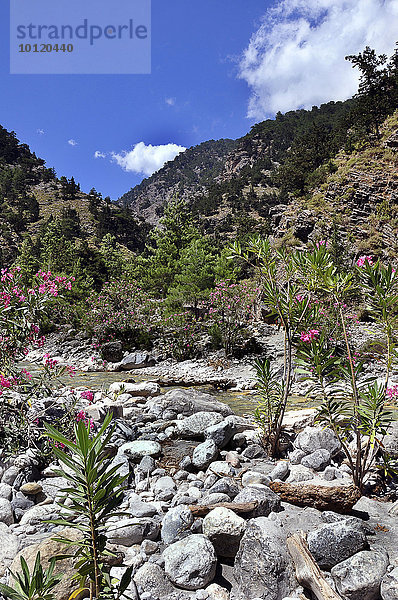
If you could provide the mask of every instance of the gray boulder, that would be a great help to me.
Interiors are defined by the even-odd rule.
[[[286,481],[289,483],[293,483],[310,480],[314,478],[314,475],[311,469],[302,465],[291,465],[290,474]]]
[[[152,382],[148,381],[144,381],[139,383],[117,382],[112,383],[109,387],[109,393],[127,393],[135,397],[152,397],[160,395],[160,388],[159,384]]]
[[[396,567],[384,575],[383,579],[382,579],[380,591],[382,600],[398,600],[398,567]]]
[[[11,500],[12,496],[12,486],[6,483],[0,483],[0,498],[3,498],[7,500]]]
[[[236,431],[231,423],[226,421],[221,422],[206,428],[205,433],[205,438],[213,440],[218,448],[222,449],[227,445],[232,438]]]
[[[314,531],[309,533],[307,538],[309,549],[316,561],[322,569],[329,569],[367,547],[367,541],[363,530],[346,520],[342,520],[337,522],[323,525],[318,528]]]
[[[155,399],[149,401],[148,405],[150,413],[158,417],[162,417],[166,412],[172,414],[174,419],[179,413],[185,416],[189,416],[199,412],[216,412],[225,417],[229,415],[233,415],[233,410],[227,405],[219,401],[213,396],[194,389],[174,389],[167,392],[163,395]]]
[[[323,449],[328,450],[332,456],[340,449],[340,443],[332,430],[318,427],[306,427],[303,431],[299,433],[294,442],[294,447],[300,449],[306,454],[310,454],[316,450]]]
[[[267,486],[257,485],[246,486],[235,498],[234,503],[243,503],[255,501],[258,503],[256,508],[255,508],[248,514],[251,518],[267,516],[272,512],[278,512],[280,509],[280,497],[269,488]]]
[[[20,520],[26,511],[34,506],[34,502],[28,498],[23,495],[22,492],[16,492],[11,502],[12,509],[15,517],[15,520],[18,521]]]
[[[194,449],[192,457],[192,464],[198,469],[202,470],[206,469],[211,462],[217,457],[218,453],[218,449],[216,444],[213,439],[208,439],[200,444]]]
[[[329,451],[325,449],[319,449],[309,454],[304,456],[301,461],[301,465],[308,468],[312,469],[316,471],[320,471],[324,470],[326,466],[330,463],[331,455]]]
[[[145,352],[136,352],[129,354],[123,358],[120,362],[120,366],[121,370],[130,370],[149,367],[153,366],[157,363],[155,359],[150,353],[143,351]],[[119,362],[117,361],[111,361],[114,362]]]
[[[121,342],[108,342],[103,344],[100,349],[101,356],[106,362],[116,363],[122,360],[123,354],[123,350]]]
[[[160,525],[148,518],[145,519],[122,519],[109,525],[107,532],[107,537],[110,543],[116,544],[129,547],[136,544],[139,544],[146,538],[154,540],[158,536]]]
[[[41,481],[42,486],[44,494],[48,497],[53,499],[59,501],[67,495],[60,491],[64,488],[69,487],[69,483],[67,479],[63,477],[50,477],[52,478],[47,478]]]
[[[156,506],[153,504],[148,502],[144,502],[139,500],[134,500],[129,502],[129,509],[132,517],[139,518],[146,517],[150,517],[154,516],[157,512]]]
[[[177,423],[177,434],[183,438],[194,439],[204,439],[204,433],[205,429],[222,421],[222,416],[216,412],[198,412],[182,420]]]
[[[2,576],[5,575],[7,569],[11,564],[14,558],[17,554],[19,549],[20,541],[18,537],[12,533],[11,533],[9,529],[4,523],[0,523],[0,537],[1,541],[0,548],[0,577],[4,577]]]
[[[153,490],[156,496],[165,492],[170,492],[174,493],[176,489],[176,484],[172,477],[166,475],[157,479],[153,487]]]
[[[266,457],[266,453],[263,447],[258,444],[254,443],[248,446],[242,453],[243,457],[248,459],[259,458],[264,458]]]
[[[394,421],[391,425],[386,436],[384,437],[383,441],[383,445],[385,450],[390,456],[394,458],[398,458],[398,421]]]
[[[301,459],[305,456],[305,452],[304,452],[300,449],[298,448],[294,450],[289,454],[289,460],[292,465],[298,465],[301,463]]]
[[[217,559],[215,551],[213,546],[207,537],[201,534],[196,534],[188,537],[169,546],[163,553],[165,571],[171,582],[179,587],[189,590],[195,590],[203,588],[213,580],[216,572]]]
[[[5,470],[2,476],[1,481],[3,483],[13,486],[14,483],[19,473],[19,469],[15,466],[10,466],[9,468]]]
[[[387,553],[376,551],[362,551],[338,564],[332,568],[331,573],[337,589],[338,593],[342,595],[349,600],[375,600],[380,597],[380,587],[382,579],[386,572],[388,564],[388,557]]]
[[[217,555],[224,557],[234,557],[238,551],[240,542],[246,528],[246,521],[232,511],[226,508],[218,507],[209,512],[203,520],[202,527],[203,534],[207,536],[213,544]]]
[[[138,587],[139,586],[147,593],[151,594],[151,597],[158,598],[164,598],[173,593],[174,589],[171,583],[167,579],[163,570],[158,564],[152,563],[146,563],[139,568],[134,576],[134,581]]]
[[[201,500],[201,504],[206,505],[211,505],[220,503],[225,502],[230,502],[231,498],[226,494],[222,493],[211,493],[204,495]]]
[[[268,477],[272,480],[277,480],[275,479],[283,480],[287,478],[290,472],[289,465],[287,461],[279,461],[275,466],[268,475]]]
[[[233,480],[229,478],[225,477],[218,480],[208,489],[207,493],[209,494],[220,493],[228,495],[232,499],[236,497],[240,491],[240,488],[237,483]]]
[[[286,542],[279,528],[267,518],[261,517],[249,521],[245,532],[242,538],[238,552],[235,559],[233,574],[236,584],[232,589],[231,600],[251,600],[255,598],[266,600],[280,600],[289,595],[290,590],[295,587],[292,567],[286,548]]]
[[[156,466],[155,460],[149,454],[144,456],[143,456],[137,468],[137,470],[141,471],[147,475],[148,473],[150,474],[155,470]]]
[[[118,451],[118,455],[126,454],[130,458],[135,461],[139,461],[145,456],[150,455],[148,456],[156,457],[160,455],[161,451],[161,447],[159,443],[155,441],[149,440],[136,440],[131,442],[127,442],[121,446]]]
[[[52,504],[41,505],[36,505],[26,511],[23,515],[20,521],[20,526],[37,525],[43,526],[43,520],[57,518],[59,515],[59,508],[56,504],[50,503]]]
[[[162,522],[161,537],[162,541],[166,544],[171,544],[191,534],[190,528],[194,521],[192,513],[188,507],[184,505],[177,505],[169,510],[164,517]]]

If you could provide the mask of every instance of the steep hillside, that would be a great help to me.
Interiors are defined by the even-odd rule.
[[[202,220],[205,231],[210,234],[232,234],[253,227],[260,231],[265,231],[269,225],[269,215],[275,205],[287,202],[289,192],[302,192],[306,189],[308,176],[336,153],[347,140],[347,133],[350,123],[350,115],[354,101],[350,100],[344,102],[332,102],[314,108],[310,111],[302,110],[292,111],[255,125],[247,135],[235,141],[225,140],[206,142],[187,151],[168,163],[156,173],[128,192],[119,199],[119,204],[131,208],[134,214],[140,215],[153,224],[159,222],[165,204],[176,192],[190,204],[193,213]],[[292,163],[291,156],[300,152],[305,147],[305,155],[300,157],[301,163]]]
[[[207,189],[213,180],[217,179],[223,170],[226,158],[236,145],[233,140],[224,139],[216,141],[211,140],[191,148],[180,154],[172,161],[166,163],[159,171],[143,181],[137,186],[122,196],[119,200],[119,204],[124,207],[128,207],[134,214],[142,216],[150,223],[157,223],[162,215],[164,203],[170,198],[177,193],[183,198],[188,200]]]
[[[27,145],[19,143],[14,132],[9,132],[0,125],[0,265],[9,265],[16,257],[25,236],[31,236],[33,240],[41,238],[50,220],[58,219],[62,228],[69,231],[70,239],[85,241],[93,248],[99,245],[103,236],[109,233],[129,250],[138,251],[143,249],[148,227],[132,216],[131,212],[112,204],[108,198],[103,199],[94,189],[88,194],[82,193],[79,186],[73,179],[57,178],[53,169],[46,167],[44,161],[31,152]]]
[[[381,129],[381,139],[367,142],[351,153],[340,151],[333,161],[335,172],[329,176],[323,184],[315,188],[309,196],[293,199],[287,207],[282,207],[273,215],[273,225],[275,229],[275,236],[285,243],[292,244],[310,239],[318,239],[337,235],[340,242],[355,252],[379,256],[383,255],[398,259],[398,110],[387,119]]]

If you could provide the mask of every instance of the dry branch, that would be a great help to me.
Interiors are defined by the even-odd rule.
[[[254,510],[258,505],[258,501],[252,501],[254,502],[240,503],[226,502],[222,503],[218,503],[210,505],[194,505],[188,506],[194,517],[199,517],[207,515],[210,511],[216,508],[222,507],[223,508],[227,508],[238,514],[243,513],[248,513]]]
[[[322,574],[320,569],[313,558],[309,550],[304,532],[300,531],[287,539],[287,546],[295,567],[297,581],[304,587],[311,591],[318,600],[342,600],[340,596],[332,589]]]
[[[280,482],[271,482],[269,485],[272,490],[280,496],[281,500],[302,507],[310,506],[319,510],[328,510],[340,513],[349,513],[361,496],[359,489],[355,486],[328,486],[305,484],[296,485]]]

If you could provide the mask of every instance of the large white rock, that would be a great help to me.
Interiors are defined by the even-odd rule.
[[[330,429],[318,427],[311,427],[307,426],[303,431],[299,433],[294,442],[294,446],[305,452],[305,454],[310,454],[317,450],[322,449],[328,450],[332,456],[336,451],[340,449],[340,443],[332,430]]]
[[[148,402],[149,412],[160,418],[165,413],[173,414],[173,418],[180,414],[187,416],[203,411],[217,412],[224,416],[233,415],[232,409],[227,405],[219,401],[213,396],[202,392],[196,389],[174,389],[161,396]]]
[[[152,382],[129,383],[125,382],[113,382],[109,387],[109,393],[117,393],[121,392],[130,394],[132,396],[154,397],[160,395],[160,387],[158,383]]]
[[[381,595],[382,600],[398,600],[398,567],[396,567],[389,572],[390,573],[385,574],[382,580],[380,589]]]
[[[179,587],[189,590],[196,590],[204,587],[210,583],[214,578],[216,571],[217,559],[214,547],[206,536],[198,534],[188,537],[169,546],[163,553],[163,557],[165,561],[165,571],[171,582]]]
[[[0,522],[7,524],[5,525],[10,525],[14,523],[13,511],[12,510],[11,502],[5,498],[0,498]]]
[[[19,549],[19,539],[16,535],[12,534],[8,528],[4,523],[0,523],[0,537],[1,541],[0,548],[0,578],[5,574],[7,569],[11,564]]]
[[[218,453],[218,449],[213,439],[207,439],[206,441],[200,444],[194,449],[192,457],[192,464],[198,469],[202,470],[206,469],[213,460],[217,457]]]
[[[185,418],[177,423],[177,434],[183,438],[196,439],[204,439],[205,433],[205,429],[222,421],[222,417],[219,413],[213,412],[199,412]]]
[[[161,447],[159,443],[155,441],[149,440],[137,440],[126,443],[119,447],[118,454],[119,455],[125,454],[130,457],[134,460],[139,460],[145,456],[152,456],[156,457],[160,455],[161,451]]]
[[[202,531],[211,541],[216,551],[217,555],[224,557],[234,557],[238,551],[240,542],[246,528],[246,521],[241,517],[229,509],[221,507],[217,507],[205,516],[202,526]]]
[[[388,564],[388,557],[387,553],[374,551],[362,551],[332,568],[331,573],[337,588],[338,593],[350,600],[375,600],[380,597],[380,587],[382,579],[386,572]]]

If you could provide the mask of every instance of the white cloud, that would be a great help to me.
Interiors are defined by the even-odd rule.
[[[98,150],[94,152],[94,158],[98,159],[99,158],[106,158],[106,154]]]
[[[174,106],[176,102],[176,98],[172,97],[167,97],[169,98],[165,98],[165,103],[170,106]]]
[[[342,100],[351,96],[357,91],[358,73],[344,57],[349,54],[356,54],[369,45],[379,53],[391,54],[397,39],[398,0],[281,0],[265,14],[262,24],[254,34],[240,61],[239,68],[239,77],[246,80],[252,92],[248,109],[248,116],[257,120],[270,116],[279,110],[283,112],[299,108],[307,108],[332,100]]]
[[[69,139],[68,142],[69,145],[73,146],[73,147],[78,145],[78,142],[77,141],[73,139]]]
[[[120,153],[112,153],[112,158],[126,171],[138,173],[142,173],[148,176],[160,169],[166,162],[174,159],[179,153],[184,152],[186,148],[172,143],[164,145],[152,146],[151,144],[147,145],[143,142],[138,142],[131,151],[124,151]]]
[[[45,133],[45,131],[43,129],[39,128],[38,130],[37,128],[37,133],[40,135],[44,135]]]

